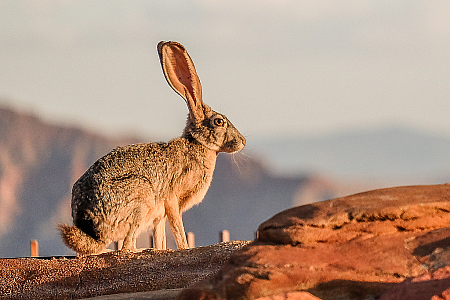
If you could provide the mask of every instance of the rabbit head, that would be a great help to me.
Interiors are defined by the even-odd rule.
[[[222,114],[216,112],[207,105],[203,103],[202,96],[202,88],[192,60],[183,46],[176,42],[160,42],[158,45],[158,52],[165,77],[170,86],[186,101],[189,110],[189,114],[186,126],[184,132],[184,137],[194,139],[205,147],[218,152],[224,152],[233,153],[239,151],[245,146],[246,140],[226,117]]]

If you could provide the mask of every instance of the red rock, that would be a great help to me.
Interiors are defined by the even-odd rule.
[[[439,300],[443,299],[447,300],[450,299],[450,267],[446,266],[433,272],[429,272],[420,276],[406,280],[384,293],[379,300],[401,300],[405,299],[412,300]]]
[[[290,293],[285,293],[267,297],[258,298],[257,300],[321,300],[321,299],[314,296],[309,293],[305,292],[288,292]]]
[[[362,299],[379,297],[385,291],[408,278],[420,275],[429,269],[448,264],[450,260],[450,255],[444,255],[445,251],[438,252],[450,246],[450,196],[450,185],[435,185],[433,186],[411,186],[376,190],[331,200],[297,207],[281,212],[259,226],[257,240],[232,255],[230,259],[214,277],[182,292],[178,299],[255,299],[300,291],[306,291],[322,299]],[[192,293],[195,289],[195,298]]]
[[[427,229],[443,228],[442,224],[450,220],[450,215],[446,212],[450,211],[450,185],[444,185],[399,187],[375,190],[312,204],[300,206],[281,212],[260,225],[258,232],[260,241],[267,241],[272,243],[289,244],[295,245],[299,243],[304,244],[322,242],[345,241],[365,233],[384,234],[414,230],[418,228]],[[345,226],[344,230],[338,230]]]

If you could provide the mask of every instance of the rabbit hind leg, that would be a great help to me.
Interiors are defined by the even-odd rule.
[[[122,251],[123,250],[137,251],[136,250],[136,241],[137,237],[141,230],[142,221],[143,221],[142,215],[141,213],[141,209],[135,208],[137,209],[134,209],[132,214],[133,218],[129,221],[129,225],[128,230],[123,241]]]
[[[130,228],[125,237],[123,241],[122,251],[123,250],[137,251],[136,250],[136,246],[137,230],[139,226],[136,226],[138,225],[134,223],[130,225]]]

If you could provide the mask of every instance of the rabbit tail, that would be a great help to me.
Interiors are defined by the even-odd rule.
[[[82,255],[98,254],[107,247],[106,242],[102,240],[97,240],[93,238],[75,226],[70,226],[66,224],[59,224],[58,227],[63,240],[66,246],[67,246],[79,254]]]

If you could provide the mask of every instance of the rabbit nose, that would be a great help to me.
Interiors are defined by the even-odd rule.
[[[245,136],[244,138],[241,134],[241,142],[244,148],[246,145],[246,141]]]
[[[235,132],[236,130],[236,140],[238,140],[242,146],[239,150],[240,150],[245,147],[246,143],[246,140],[244,136],[236,129]]]

